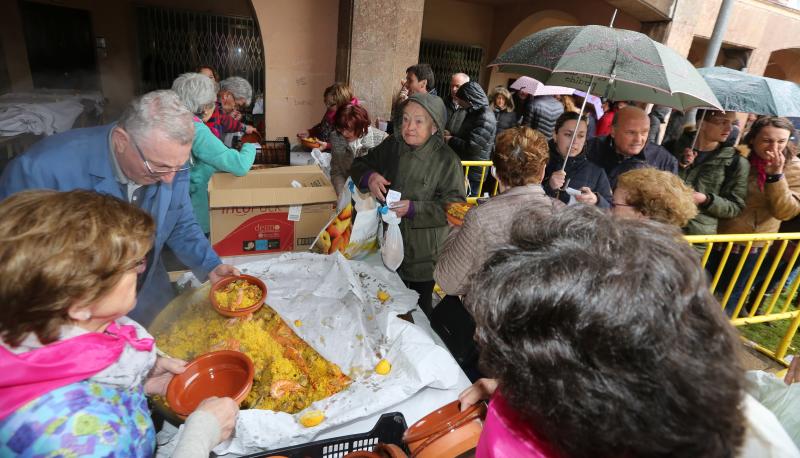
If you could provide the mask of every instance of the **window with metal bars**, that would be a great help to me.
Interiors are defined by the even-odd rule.
[[[443,97],[449,93],[449,84],[451,75],[458,72],[466,73],[473,80],[477,81],[480,73],[484,50],[478,46],[452,43],[421,39],[419,58],[418,63],[428,63],[432,67],[435,79],[435,87],[439,95]]]
[[[264,60],[261,34],[253,17],[226,16],[145,6],[137,8],[138,37],[140,64],[140,92],[144,93],[152,90],[169,88],[176,77],[182,73],[195,70],[199,65],[211,65],[223,79],[230,76],[240,76],[248,80],[253,87],[254,94],[264,93]]]

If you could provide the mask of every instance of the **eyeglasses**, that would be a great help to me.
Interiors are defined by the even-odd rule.
[[[194,164],[193,159],[190,154],[188,165],[177,168],[153,168],[143,154],[140,148],[136,142],[129,133],[128,136],[135,149],[142,160],[149,174],[155,176],[166,175],[168,174],[182,172],[191,169]]]
[[[617,203],[612,201],[610,204],[612,208],[621,207],[633,207],[633,205],[625,204],[621,203]]]

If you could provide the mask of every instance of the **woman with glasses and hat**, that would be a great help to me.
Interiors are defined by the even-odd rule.
[[[186,107],[194,114],[195,135],[192,144],[192,156],[194,164],[190,173],[190,195],[195,215],[200,226],[205,234],[209,234],[210,230],[209,209],[207,185],[212,175],[218,171],[228,172],[238,176],[243,176],[249,171],[254,162],[256,153],[256,145],[251,143],[242,144],[241,151],[226,147],[211,131],[205,123],[214,112],[216,93],[214,83],[205,75],[198,73],[185,73],[176,78],[172,87]]]

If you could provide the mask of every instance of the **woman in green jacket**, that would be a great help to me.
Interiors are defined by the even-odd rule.
[[[465,201],[464,173],[457,155],[445,142],[443,136],[446,109],[440,98],[423,93],[413,95],[404,103],[401,128],[366,155],[355,159],[350,171],[351,178],[364,191],[368,190],[380,201],[384,201],[386,193],[391,189],[401,193],[401,200],[391,209],[402,219],[400,226],[404,244],[404,260],[397,272],[407,286],[420,294],[418,305],[428,316],[432,312],[433,272],[441,248],[449,232],[446,214],[446,206],[451,203]]]
[[[186,107],[194,114],[195,135],[192,146],[192,157],[194,164],[190,172],[190,197],[196,218],[204,233],[208,235],[210,231],[209,212],[208,182],[213,174],[218,171],[228,172],[238,176],[243,176],[249,171],[255,159],[257,145],[248,143],[242,145],[241,151],[226,147],[211,131],[204,123],[213,113],[217,95],[214,83],[205,75],[198,73],[185,73],[176,78],[172,87]]]

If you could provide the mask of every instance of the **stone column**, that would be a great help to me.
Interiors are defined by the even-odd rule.
[[[337,79],[349,81],[355,93],[369,112],[372,119],[379,118],[390,119],[392,97],[400,89],[400,80],[405,78],[405,69],[417,63],[421,36],[424,5],[424,0],[407,0],[403,2],[392,0],[344,0],[340,3],[339,30],[336,73]],[[349,34],[343,32],[348,26],[350,30]]]
[[[675,10],[671,21],[648,22],[642,23],[642,32],[674,50],[680,55],[684,57],[688,56],[694,36],[694,32],[698,21],[696,4],[692,2],[686,2],[678,1],[675,6]]]

